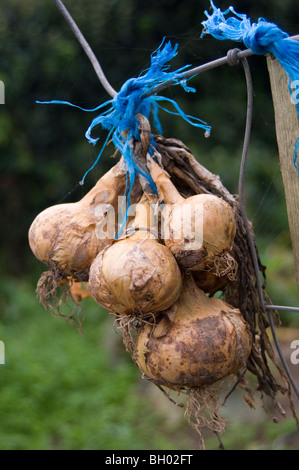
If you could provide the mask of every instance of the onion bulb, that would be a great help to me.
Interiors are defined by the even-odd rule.
[[[209,298],[196,286],[192,277],[186,275],[183,280],[183,287],[178,301],[168,310],[162,314],[159,321],[152,325],[148,323],[142,326],[137,340],[135,361],[144,375],[155,383],[177,389],[188,387],[198,387],[210,384],[238,371],[245,364],[251,350],[251,336],[247,326],[239,310],[232,307],[220,299],[214,298]]]
[[[207,262],[211,261],[218,255],[231,249],[236,233],[236,224],[233,211],[230,205],[221,198],[211,194],[198,194],[185,199],[180,194],[169,178],[162,169],[152,158],[148,157],[148,168],[157,187],[159,198],[166,204],[162,211],[162,232],[165,245],[170,249],[183,269],[196,270],[204,268]]]
[[[78,282],[72,281],[69,289],[72,297],[75,303],[80,303],[83,299],[90,298],[91,298],[90,291],[89,293],[88,286],[88,282]]]
[[[201,270],[192,270],[192,274],[195,282],[197,286],[206,293],[213,295],[218,291],[223,290],[226,285],[230,282],[238,281],[237,280],[238,263],[236,260],[236,253],[234,249],[226,252],[224,254],[215,258],[210,264],[206,264],[205,268]]]
[[[195,282],[198,287],[206,293],[213,295],[217,292],[223,289],[227,284],[229,280],[227,275],[216,275],[213,271],[207,270],[196,270],[192,272]]]
[[[78,202],[54,205],[41,212],[32,223],[29,230],[29,244],[34,255],[40,260],[59,273],[62,277],[71,275],[81,280],[84,273],[88,272],[91,263],[106,244],[111,242],[108,229],[106,238],[99,237],[97,233],[97,226],[104,220],[109,210],[117,205],[119,195],[124,193],[126,184],[126,172],[124,163],[122,158],[112,169],[102,176],[93,188]]]
[[[144,196],[136,206],[135,225],[136,231],[132,236],[116,241],[110,246],[100,252],[91,265],[89,280],[89,289],[95,301],[108,310],[120,314],[136,314],[143,315],[158,312],[171,306],[177,299],[180,293],[182,280],[180,270],[176,261],[170,250],[165,246],[159,243],[155,235],[148,230],[151,213],[151,207]]]

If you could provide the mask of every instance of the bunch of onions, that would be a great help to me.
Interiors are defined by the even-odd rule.
[[[121,315],[130,314],[136,314],[142,317],[147,314],[152,314],[168,308],[178,299],[181,289],[182,279],[180,270],[176,261],[170,250],[165,246],[158,242],[156,235],[149,230],[151,217],[151,207],[144,195],[136,206],[135,225],[135,233],[127,238],[116,241],[110,246],[100,252],[91,265],[89,280],[89,290],[95,301],[108,310]]]
[[[97,235],[97,225],[103,221],[111,207],[116,207],[119,195],[124,193],[126,184],[126,172],[123,157],[119,162],[107,172],[85,196],[79,202],[54,205],[41,212],[32,223],[29,230],[29,244],[33,253],[38,259],[46,264],[62,278],[69,276],[83,280],[88,280],[88,271],[92,262],[96,256],[111,240],[108,229],[106,238],[100,239]],[[110,227],[110,232],[114,239],[114,227]]]
[[[199,194],[187,198],[183,198],[169,178],[158,164],[150,157],[148,157],[147,165],[151,175],[157,187],[160,200],[165,203],[162,213],[162,232],[165,245],[169,248],[176,258],[179,264],[183,269],[194,270],[199,270],[204,269],[205,265],[210,262],[217,256],[230,250],[234,240],[236,232],[236,225],[233,210],[229,204],[221,198],[210,194]]]
[[[225,377],[236,372],[245,365],[251,349],[251,336],[247,326],[239,310],[232,307],[220,299],[207,297],[201,289],[197,288],[191,274],[184,276],[181,294],[177,302],[168,310],[162,313],[160,319],[153,324],[143,324],[137,340],[135,355],[135,361],[145,376],[156,383],[177,390],[202,386],[212,384]]]

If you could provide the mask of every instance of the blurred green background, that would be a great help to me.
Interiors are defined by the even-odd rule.
[[[92,67],[52,0],[2,0],[0,8],[0,79],[5,83],[5,105],[0,106],[0,195],[1,213],[0,236],[0,338],[5,344],[5,365],[0,365],[0,449],[114,449],[198,449],[198,437],[183,418],[183,410],[172,405],[159,390],[143,380],[133,364],[113,326],[113,318],[88,298],[82,303],[84,314],[83,335],[70,325],[46,312],[35,297],[36,284],[45,267],[35,259],[28,246],[27,233],[32,220],[43,209],[54,204],[79,200],[112,165],[109,156],[114,151],[109,145],[96,168],[89,174],[83,187],[77,184],[96,158],[99,147],[91,147],[83,135],[95,115],[65,106],[36,104],[36,100],[66,100],[84,107],[96,106],[109,98],[99,83]],[[209,9],[209,2],[201,0],[150,0],[146,2],[135,0],[65,0],[66,4],[98,58],[112,86],[118,91],[126,79],[137,75],[149,66],[151,53],[159,46],[164,37],[179,45],[179,53],[170,66],[172,70],[186,64],[194,66],[225,55],[228,49],[241,45],[225,41],[217,41],[210,37],[200,38],[205,9]],[[254,119],[245,182],[248,218],[253,222],[262,261],[267,266],[268,292],[274,303],[299,306],[283,187],[277,150],[272,102],[265,58],[253,56],[250,60],[254,89]],[[195,95],[177,87],[165,91],[166,95],[176,100],[185,112],[203,119],[212,126],[211,138],[205,139],[202,131],[189,125],[180,118],[160,113],[164,136],[180,138],[204,166],[219,176],[232,193],[236,192],[246,113],[246,89],[242,68],[223,66],[193,79],[190,84],[198,90]],[[283,422],[272,424],[272,408],[250,410],[237,391],[230,399],[224,413],[229,425],[222,439],[227,449],[258,449],[297,448],[299,444],[294,423],[289,414]],[[261,16],[277,24],[291,35],[299,32],[299,17],[297,0],[234,1],[233,6],[255,21]],[[299,338],[299,316],[282,314],[283,331],[291,331],[285,342],[286,358],[290,356],[289,341]],[[217,449],[218,440],[207,432],[207,449]],[[223,10],[232,4],[227,1],[218,1],[217,5]],[[292,368],[298,378],[298,365]],[[99,131],[102,142],[106,134]]]

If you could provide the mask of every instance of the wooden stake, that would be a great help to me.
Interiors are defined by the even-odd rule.
[[[269,73],[274,107],[276,131],[279,155],[283,181],[286,201],[289,225],[292,243],[294,258],[297,285],[299,291],[299,178],[298,173],[293,163],[293,157],[296,139],[299,137],[299,124],[296,107],[291,99],[286,72],[276,59],[271,55],[267,55],[267,64]]]

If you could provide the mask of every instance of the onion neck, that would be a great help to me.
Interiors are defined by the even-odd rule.
[[[191,273],[185,273],[183,281],[182,294],[187,295],[195,296],[197,297],[203,301],[208,301],[208,299],[204,292],[200,289],[197,286]]]
[[[184,322],[188,317],[192,317],[193,315],[205,317],[211,310],[211,301],[202,290],[197,287],[191,273],[189,274],[185,273],[183,280],[181,295],[180,296],[177,303],[177,312],[175,317],[175,321],[180,321]]]
[[[118,163],[113,166],[110,170],[103,175],[85,196],[80,200],[80,204],[85,207],[91,205],[96,198],[99,193],[103,193],[103,199],[103,203],[114,202],[115,197],[116,195],[115,188],[122,189],[120,188],[125,187],[125,176],[126,172],[125,167],[123,156],[122,156]],[[119,183],[115,182],[118,178]],[[102,202],[99,199],[98,203]],[[105,192],[108,194],[104,194]]]
[[[136,210],[134,222],[134,227],[136,231],[130,238],[134,240],[146,239],[151,238],[155,238],[154,234],[149,230],[152,228],[154,219],[153,216],[153,211],[145,195],[144,194],[140,201],[136,206]]]
[[[148,158],[147,165],[150,172],[151,176],[157,187],[158,192],[161,199],[167,204],[176,204],[185,200],[180,194],[170,179],[163,170],[152,158]]]

